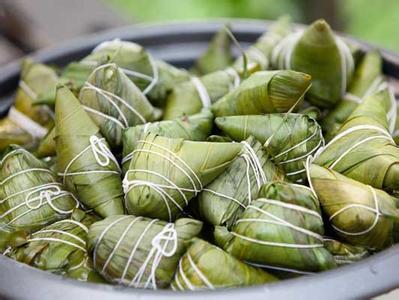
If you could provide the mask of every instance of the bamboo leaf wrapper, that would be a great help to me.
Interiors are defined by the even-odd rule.
[[[184,255],[180,259],[171,287],[174,290],[199,290],[210,289],[240,287],[261,284],[278,281],[275,277],[257,268],[245,264],[221,249],[200,239],[194,239]]]
[[[125,194],[125,203],[127,211],[132,214],[172,221],[178,216],[193,197],[199,194],[204,187],[224,171],[227,167],[242,150],[242,145],[233,143],[218,143],[186,141],[182,139],[175,139],[163,137],[149,133],[138,142],[127,173],[123,182]]]
[[[110,215],[124,213],[122,184],[120,177],[121,170],[106,141],[99,133],[99,128],[92,120],[71,92],[65,86],[61,86],[57,89],[56,108],[56,120],[55,135],[57,154],[57,168],[62,181],[67,189],[79,197],[79,199],[86,207],[94,209],[95,212],[104,217]]]
[[[173,223],[130,215],[128,216],[111,216],[101,221],[94,223],[90,228],[88,249],[93,255],[93,263],[96,270],[109,281],[131,287],[157,289],[162,288],[167,288],[172,280],[180,258],[184,253],[190,239],[198,235],[202,226],[202,222],[192,219],[182,218]]]

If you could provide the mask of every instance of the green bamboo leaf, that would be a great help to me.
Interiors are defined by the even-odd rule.
[[[94,209],[95,212],[104,217],[109,215],[118,214],[123,214],[124,211],[122,203],[123,199],[123,194],[120,176],[120,171],[118,163],[110,151],[107,143],[103,137],[99,134],[99,127],[95,124],[75,97],[65,86],[60,86],[57,91],[56,104],[56,119],[55,136],[57,155],[57,168],[64,184],[68,190],[77,195],[79,199],[86,207]]]
[[[336,265],[332,255],[324,248],[322,235],[324,231],[322,218],[320,214],[318,201],[308,187],[284,182],[274,182],[265,186],[259,193],[259,198],[251,203],[237,221],[229,233],[224,227],[216,227],[215,236],[217,243],[222,246],[224,250],[240,259],[252,264],[266,268],[300,273],[316,272],[331,269]]]
[[[230,228],[246,207],[257,197],[260,187],[267,182],[284,179],[284,173],[270,161],[267,152],[261,147],[263,146],[251,136],[242,142],[244,146],[244,152],[231,163],[224,172],[203,189],[197,198],[191,204],[196,208],[196,212],[200,215],[202,219],[214,225],[223,225]]]
[[[95,223],[90,227],[88,235],[89,239],[88,248],[93,257],[94,268],[106,279],[110,282],[132,287],[147,288],[167,288],[172,280],[180,258],[184,253],[189,240],[198,235],[202,226],[202,222],[192,219],[182,218],[173,223],[142,217],[131,216],[111,216],[101,221]]]
[[[309,168],[309,176],[312,187],[318,197],[323,210],[329,219],[334,230],[339,237],[345,241],[353,245],[366,247],[370,249],[381,249],[392,245],[393,241],[393,232],[395,223],[399,221],[399,210],[395,207],[396,199],[385,192],[346,177],[334,171],[313,164]]]
[[[199,290],[210,289],[239,287],[263,284],[278,281],[275,277],[257,268],[245,264],[221,249],[200,239],[195,238],[186,252],[180,259],[171,287],[174,290]]]
[[[279,71],[261,71],[253,74],[245,80],[235,89],[228,93],[212,105],[211,109],[216,117],[235,115],[250,115],[268,113],[287,112],[301,100],[310,86],[310,76],[306,74],[287,70]]]
[[[220,130],[236,141],[243,141],[251,135],[264,145],[272,160],[277,166],[281,166],[285,172],[288,179],[295,181],[306,178],[304,164],[308,156],[312,155],[323,145],[324,141],[320,127],[315,120],[307,116],[293,113],[287,114],[274,114],[243,116],[236,116],[220,117],[215,119],[215,123]]]
[[[190,116],[185,116],[172,120],[167,120],[139,125],[126,129],[123,134],[123,155],[122,166],[125,174],[129,166],[133,150],[134,150],[137,142],[143,134],[150,132],[162,136],[173,138],[182,138],[186,140],[197,141],[202,141],[206,140],[212,130],[213,122],[213,114],[208,110],[204,109],[200,113]]]
[[[223,172],[239,153],[242,149],[242,145],[234,143],[217,143],[189,141],[158,136],[149,132],[138,142],[124,180],[125,202],[128,213],[166,220],[174,220],[188,204],[190,200],[201,192],[202,188]]]
[[[102,282],[101,277],[93,270],[91,259],[88,254],[86,248],[88,228],[92,223],[96,221],[96,218],[77,209],[72,215],[70,219],[62,220],[47,226],[27,237],[23,245],[16,248],[11,249],[7,255],[19,261],[40,269],[82,281]]]
[[[324,244],[328,251],[333,255],[336,262],[338,266],[351,264],[367,257],[370,255],[369,251],[364,247],[359,246],[355,246],[332,239],[328,238],[324,238]]]
[[[54,139],[55,137],[55,127],[51,128],[53,129],[50,129],[40,142],[38,146],[36,151],[36,155],[40,158],[52,156],[56,156],[56,143]]]
[[[4,231],[13,233],[18,231],[30,233],[40,229],[47,225],[59,220],[67,218],[79,204],[72,194],[64,190],[61,184],[57,182],[56,177],[47,167],[44,163],[22,148],[13,144],[9,149],[0,162],[0,229]],[[0,248],[7,244],[5,238],[5,243],[1,243]]]

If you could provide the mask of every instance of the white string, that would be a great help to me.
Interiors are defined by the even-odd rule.
[[[153,75],[150,83],[143,91],[144,94],[147,94],[154,88],[158,81],[159,77],[159,71],[156,64],[154,60],[150,54],[147,54],[152,70]]]
[[[209,289],[214,290],[215,288],[211,282],[210,281],[196,265],[193,260],[189,252],[187,252],[186,256],[191,266],[194,270],[195,272],[201,280],[207,287]]]
[[[204,108],[207,108],[211,106],[211,101],[210,97],[206,88],[198,77],[192,77],[191,80],[193,84],[199,95],[201,101]]]
[[[313,210],[297,205],[289,203],[282,202],[277,200],[262,198],[257,199],[257,201],[260,201],[269,204],[282,207],[287,209],[299,211],[299,212],[311,215],[321,220],[322,222],[322,218],[320,214]]]
[[[97,262],[97,254],[99,246],[103,239],[106,233],[114,226],[118,223],[130,217],[131,216],[125,215],[115,220],[106,226],[99,236],[99,237],[96,242],[93,251],[93,266],[97,269],[98,269]]]
[[[268,181],[266,176],[263,170],[262,164],[261,164],[259,159],[254,150],[248,142],[244,141],[240,142],[244,145],[244,150],[245,148],[246,153],[248,153],[250,159],[253,163],[253,170],[258,184],[258,188],[260,185],[264,184]]]
[[[88,82],[86,82],[84,88],[83,86],[82,90],[92,90],[104,97],[117,111],[125,126],[125,128],[129,127],[129,123],[127,118],[126,116],[121,109],[113,100],[113,99],[119,102],[124,105],[127,109],[138,117],[143,124],[147,122],[145,118],[132,106],[125,100],[121,97],[113,93],[106,90],[100,88]]]
[[[41,172],[48,173],[52,175],[53,175],[52,171],[48,170],[50,169],[38,168],[28,168],[30,169],[25,169],[17,172],[7,177],[0,182],[0,186],[5,184],[8,181],[20,175],[32,172]]]
[[[347,79],[348,81],[348,72],[351,74],[354,68],[354,64],[353,57],[348,46],[346,44],[342,39],[336,36],[335,35],[335,39],[339,52],[339,54],[341,58],[341,96],[345,95],[346,89],[348,84]]]
[[[184,272],[182,265],[182,259],[180,259],[179,262],[178,267],[178,271],[182,278],[186,286],[191,290],[196,290],[196,289],[187,277],[185,273]],[[177,273],[175,277],[177,280]],[[183,290],[183,288],[180,289]]]
[[[391,104],[390,110],[388,111],[387,115],[389,123],[389,132],[392,133],[395,131],[397,115],[397,104],[393,91],[391,87],[388,87],[388,91]]]
[[[335,217],[347,210],[353,208],[361,208],[374,213],[375,217],[373,222],[370,226],[370,227],[362,231],[353,233],[345,231],[332,224],[332,227],[337,231],[341,233],[346,235],[353,236],[363,235],[368,233],[373,230],[378,223],[379,219],[382,214],[379,210],[379,205],[377,196],[375,190],[371,186],[367,186],[371,191],[375,208],[372,208],[368,206],[361,204],[349,204],[340,209],[330,216],[329,221],[331,221],[332,222]]]
[[[29,188],[25,190],[9,195],[5,198],[0,201],[0,204],[14,197],[24,193],[28,193],[25,196],[25,201],[11,208],[2,214],[0,216],[0,220],[14,211],[25,205],[30,209],[30,211],[36,210],[43,206],[44,204],[48,204],[53,210],[60,214],[70,214],[74,209],[79,207],[79,202],[74,195],[68,192],[61,190],[59,183],[49,183]],[[76,201],[76,206],[70,210],[66,211],[58,208],[54,205],[53,201],[64,196],[70,196]],[[32,198],[32,194],[33,195],[37,193],[40,195]],[[38,204],[32,205],[33,202],[38,202]]]
[[[240,80],[241,80],[239,75],[237,71],[233,68],[227,68],[225,71],[227,74],[233,77],[233,83],[230,89],[231,90],[236,89],[240,84]]]
[[[272,242],[264,241],[244,236],[235,232],[231,232],[233,235],[243,240],[267,246],[289,248],[308,249],[319,248],[323,247],[323,244],[292,244],[284,243]]]
[[[248,204],[252,203],[251,180],[249,172],[250,166],[254,174],[257,185],[259,190],[262,185],[268,182],[267,178],[263,170],[262,164],[260,162],[258,157],[253,149],[248,142],[244,141],[241,142],[244,146],[245,153],[239,156],[244,159],[246,163],[246,170],[247,188]],[[232,201],[236,203],[245,209],[247,205],[245,205],[238,200],[232,197],[210,189],[208,188],[203,188],[202,191],[211,193],[215,195]]]
[[[251,57],[254,60],[258,63],[262,69],[263,70],[267,68],[269,64],[269,61],[265,54],[260,49],[255,46],[252,46],[247,52],[247,56]]]
[[[128,127],[123,124],[117,119],[113,117],[103,113],[97,110],[96,110],[84,105],[82,105],[85,111],[95,114],[101,117],[109,120],[110,121],[115,123],[115,124],[123,129],[125,129]]]
[[[177,233],[172,222],[165,225],[162,231],[157,234],[154,238],[151,243],[153,247],[152,250],[156,250],[151,268],[150,275],[144,287],[147,288],[149,283],[151,282],[152,288],[157,289],[156,282],[156,272],[161,261],[163,257],[171,257],[176,254],[178,241],[177,238]],[[172,243],[172,249],[168,251],[166,248],[169,244],[170,240]],[[161,243],[164,239],[165,243],[162,247]]]
[[[26,240],[29,242],[40,241],[57,242],[63,243],[68,245],[71,246],[75,247],[81,250],[85,253],[87,253],[87,250],[83,247],[72,242],[71,242],[64,240],[56,238],[46,237],[42,238],[33,238]]]
[[[337,158],[335,160],[328,168],[330,169],[334,169],[335,166],[347,155],[353,150],[363,144],[369,141],[377,139],[383,139],[387,140],[391,142],[392,140],[392,138],[384,135],[380,135],[378,136],[374,136],[368,137],[354,144],[345,151]]]
[[[338,134],[326,145],[318,150],[315,155],[315,158],[319,157],[325,150],[340,139],[354,132],[364,130],[374,130],[380,133],[388,138],[394,145],[395,143],[390,134],[384,129],[380,127],[373,125],[359,125],[351,127],[350,128]]]
[[[24,114],[18,111],[15,107],[11,107],[8,114],[8,118],[13,122],[16,124],[25,131],[27,132],[34,138],[40,139],[44,137],[47,133],[47,129],[34,121],[30,118],[28,117]]]
[[[47,237],[39,237],[31,238],[26,241],[30,242],[39,241],[58,242],[66,244],[70,246],[75,247],[81,250],[85,253],[87,253],[87,251],[85,247],[87,242],[78,236],[68,232],[62,230],[52,229],[43,229],[41,230],[36,232],[32,234],[32,237],[38,235],[38,234],[49,233],[56,233],[70,237],[76,240],[81,243],[83,247],[70,241],[64,240],[59,238]],[[79,227],[83,229],[88,229],[83,224],[79,223]],[[62,223],[68,221],[74,221],[72,220],[63,220],[54,224],[57,224]],[[78,222],[72,224],[77,225]]]
[[[79,227],[84,231],[87,233],[88,233],[89,229],[83,224],[77,221],[70,219],[63,219],[65,220],[58,221],[57,224],[64,223],[68,223],[73,224]]]
[[[108,256],[102,268],[100,273],[105,274],[105,271],[112,258],[116,252],[118,248],[124,239],[126,235],[130,230],[133,225],[138,221],[142,219],[142,217],[137,217],[133,219],[125,229],[120,236],[117,242],[112,249],[111,253]]]
[[[300,227],[293,224],[270,213],[258,207],[249,204],[248,208],[255,210],[268,217],[273,220],[261,219],[256,219],[256,222],[260,222],[271,223],[282,226],[285,226],[309,236],[317,239],[323,242],[323,237],[316,233]],[[235,232],[230,232],[235,236],[244,240],[268,246],[284,247],[291,248],[316,248],[323,247],[323,244],[295,244],[274,242],[268,241],[264,241],[241,235]],[[300,206],[287,203],[283,203],[279,201],[268,199],[261,198],[257,200],[272,205],[276,205],[293,210],[296,210],[310,215],[315,216],[321,219],[320,215],[314,211]],[[255,219],[240,219],[236,223],[245,222],[249,222],[253,223]]]
[[[247,207],[238,200],[234,198],[229,196],[215,191],[210,189],[205,188],[204,187],[203,192],[208,192],[220,197],[228,199],[235,202],[236,203],[240,206],[245,209]]]
[[[36,100],[38,96],[37,95],[29,86],[25,81],[21,79],[19,82],[19,86],[28,96],[34,100]]]
[[[38,234],[51,233],[49,234],[54,233],[63,234],[76,240],[85,245],[86,245],[86,241],[81,238],[75,235],[68,232],[56,229],[43,229],[38,232],[32,233],[32,236],[34,236]]]
[[[320,140],[323,144],[324,143],[324,139],[322,135],[320,126],[315,122],[315,131],[309,136],[300,142],[289,148],[280,153],[272,158],[272,160],[274,160],[288,153],[305,144],[317,136],[317,134],[319,134]],[[312,149],[311,149],[306,155],[316,150]],[[319,145],[318,144],[315,148],[319,147]]]
[[[144,229],[135,242],[131,252],[129,256],[124,269],[119,280],[120,284],[121,283],[125,282],[125,278],[129,269],[129,267],[136,252],[141,242],[141,241],[145,236],[145,235],[154,223],[158,221],[158,219],[153,219],[148,223]]]
[[[110,150],[108,148],[106,144],[104,143],[105,139],[103,138],[99,138],[95,135],[91,135],[89,139],[90,145],[88,146],[75,156],[68,164],[63,173],[58,173],[58,175],[63,177],[63,184],[65,184],[65,180],[67,176],[72,176],[89,174],[98,173],[109,173],[120,174],[121,170],[117,161]],[[113,164],[117,167],[118,171],[106,170],[96,170],[76,172],[68,172],[69,169],[78,158],[82,155],[89,150],[91,150],[98,165],[105,167],[109,165],[111,161],[115,163]]]
[[[323,237],[320,235],[314,232],[301,227],[295,225],[260,208],[252,205],[247,206],[267,216],[273,220],[262,219],[248,218],[244,218],[240,219],[235,223],[249,222],[254,223],[259,222],[268,223],[281,226],[288,227],[294,230],[314,238],[320,241],[323,241]],[[281,203],[282,205],[278,203],[279,201],[268,199],[257,199],[260,201],[271,205],[278,206],[285,208],[298,211],[313,216],[315,216],[321,220],[321,216],[313,211],[297,205],[285,206],[286,203]]]

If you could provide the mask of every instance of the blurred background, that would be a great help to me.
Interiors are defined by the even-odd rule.
[[[144,22],[163,22],[224,17],[225,18],[241,18],[274,19],[283,14],[290,14],[295,22],[309,23],[318,18],[324,18],[331,24],[333,28],[382,47],[399,52],[399,37],[397,30],[399,23],[399,0],[381,0],[377,1],[363,0],[0,0],[0,65],[14,59],[41,48],[55,45],[66,40],[79,36],[119,26]]]

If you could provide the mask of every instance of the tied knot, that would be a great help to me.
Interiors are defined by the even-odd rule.
[[[153,239],[152,241],[152,245],[157,251],[159,253],[163,256],[168,257],[170,257],[174,255],[177,249],[177,233],[174,227],[174,223],[168,223]],[[169,242],[173,242],[171,247],[167,247],[169,244]]]
[[[99,165],[104,167],[109,165],[110,161],[113,157],[112,153],[110,151],[105,143],[103,138],[101,139],[94,135],[89,139],[92,152],[96,160]]]
[[[130,185],[130,182],[128,178],[126,177],[128,177],[128,173],[126,173],[126,174],[122,181],[122,187],[125,195],[126,194],[129,192]]]
[[[59,186],[53,185],[54,186],[49,186],[36,189],[28,193],[25,200],[26,206],[31,209],[37,209],[42,206],[43,202],[45,201],[50,204],[52,203],[53,197],[60,195],[62,191],[61,190]],[[36,193],[38,193],[39,191],[39,196],[31,197]],[[32,203],[37,202],[36,206]]]

